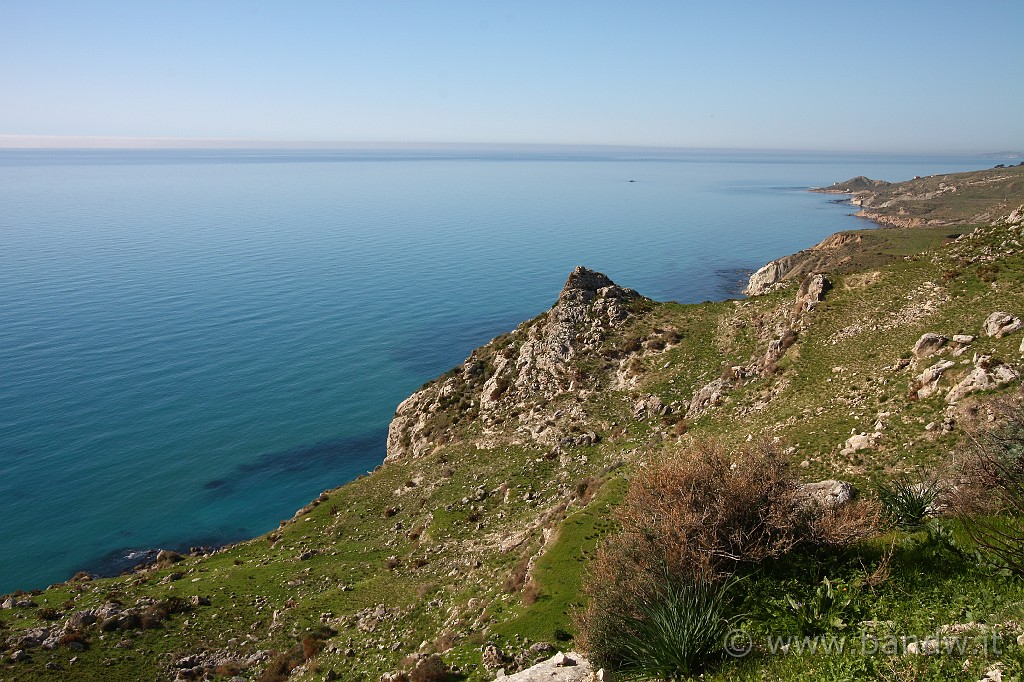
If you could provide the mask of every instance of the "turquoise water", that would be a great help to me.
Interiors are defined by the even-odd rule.
[[[386,428],[396,404],[424,382],[461,361],[471,349],[552,305],[569,270],[582,263],[654,298],[691,302],[733,295],[744,271],[863,223],[847,216],[850,210],[803,189],[860,174],[887,179],[992,166],[984,159],[701,153],[655,155],[466,153],[98,152],[0,151],[0,538],[0,591],[46,586],[84,568],[111,570],[124,565],[134,550],[220,543],[265,532],[321,492],[372,468],[383,459]]]

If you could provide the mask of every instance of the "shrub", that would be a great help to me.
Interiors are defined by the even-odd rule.
[[[995,418],[994,426],[990,428],[976,426],[967,428],[967,454],[962,468],[963,480],[955,494],[953,501],[957,514],[963,521],[969,535],[994,562],[1020,575],[1024,575],[1024,408],[1019,397],[1015,400],[1005,399],[994,401],[991,405]]]
[[[739,569],[783,555],[799,543],[845,545],[875,531],[878,506],[863,501],[836,509],[808,503],[785,457],[770,443],[753,443],[734,453],[714,444],[699,445],[670,460],[645,468],[634,479],[616,515],[620,530],[606,540],[591,563],[584,587],[586,608],[574,614],[582,645],[597,664],[632,675],[676,679],[712,660],[723,647],[733,577]]]
[[[737,564],[755,562],[783,554],[797,542],[795,518],[797,481],[784,456],[771,445],[754,443],[746,446],[732,458],[722,446],[708,444],[698,445],[678,457],[647,468],[636,476],[618,513],[623,535],[639,551],[640,573],[665,565],[672,574],[688,575],[696,579],[710,579],[731,575]]]
[[[702,445],[641,471],[633,480],[617,516],[621,530],[606,541],[592,561],[584,590],[589,600],[585,609],[575,615],[581,641],[594,661],[600,665],[632,675],[645,675],[671,679],[688,674],[722,650],[727,593],[735,567],[783,554],[797,541],[796,480],[782,455],[771,446],[752,444],[739,452],[734,462],[719,445]]]
[[[925,476],[913,477],[905,473],[887,482],[877,481],[874,485],[875,493],[882,505],[885,514],[893,524],[906,529],[916,528],[922,525],[926,517],[934,513],[936,503],[942,491],[938,479],[933,476]]]
[[[448,667],[439,656],[432,654],[420,659],[409,675],[410,682],[444,682],[450,678]]]
[[[675,680],[687,677],[721,654],[731,621],[727,618],[729,582],[716,582],[673,576],[666,570],[656,581],[620,600],[603,616],[599,629],[588,629],[586,642],[591,656],[598,664],[615,670],[627,679],[640,678]]]
[[[999,272],[999,266],[995,264],[983,264],[977,268],[977,275],[980,280],[989,283],[995,282],[997,280]]]

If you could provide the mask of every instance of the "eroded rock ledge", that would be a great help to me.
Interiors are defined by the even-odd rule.
[[[517,422],[518,440],[554,446],[567,436],[569,427],[587,421],[581,402],[597,387],[583,380],[583,372],[575,360],[596,349],[612,330],[622,326],[636,305],[651,301],[631,289],[620,287],[604,274],[579,266],[568,276],[555,307],[474,351],[464,363],[419,390],[399,405],[389,429],[386,461],[426,454],[449,437],[453,410],[482,427],[479,437],[486,444],[489,433],[508,430],[509,422]],[[560,397],[556,426],[541,410]]]

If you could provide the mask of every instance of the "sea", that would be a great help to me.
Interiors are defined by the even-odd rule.
[[[384,459],[386,430],[397,404],[423,383],[459,363],[476,347],[552,306],[570,270],[581,264],[655,299],[688,302],[737,297],[747,274],[769,260],[810,246],[837,230],[870,227],[830,196],[805,191],[858,175],[889,180],[992,167],[992,158],[699,150],[391,149],[374,150],[0,150],[0,592],[44,587],[81,571],[114,574],[144,560],[153,549],[221,545],[267,532],[311,499],[376,467]]]

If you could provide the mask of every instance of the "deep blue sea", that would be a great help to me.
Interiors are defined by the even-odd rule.
[[[224,543],[268,531],[324,489],[335,487],[378,465],[385,454],[385,432],[396,404],[427,380],[460,362],[475,347],[552,305],[569,271],[581,263],[655,299],[691,302],[735,296],[744,271],[815,243],[834,231],[867,226],[825,196],[804,190],[861,174],[890,180],[993,166],[991,159],[722,152],[542,152],[22,151],[0,151],[0,591],[46,586],[80,569],[109,570],[130,564],[133,550]]]

